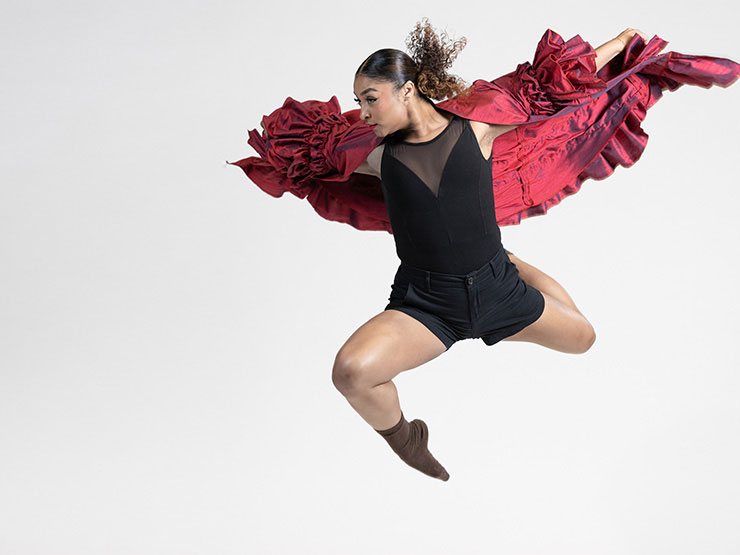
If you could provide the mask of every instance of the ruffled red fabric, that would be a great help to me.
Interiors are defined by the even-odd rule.
[[[581,102],[591,97],[593,93],[606,89],[606,84],[596,76],[595,50],[578,35],[566,42],[558,34],[548,30],[538,44],[532,64],[526,62],[518,65],[513,77],[513,92],[523,103],[526,112],[537,114],[553,114],[565,106]]]
[[[328,102],[311,100],[300,102],[288,97],[282,106],[262,119],[263,133],[250,130],[248,142],[258,153],[260,157],[249,157],[229,164],[240,166],[248,177],[267,193],[275,197],[280,197],[287,191],[299,198],[306,198],[319,215],[329,220],[347,223],[358,229],[391,231],[379,181],[375,176],[352,173],[381,141],[358,117],[358,109],[343,115],[337,99],[334,95]]]
[[[738,80],[740,65],[729,59],[704,56],[692,56],[673,52],[657,55],[668,43],[655,35],[647,44],[636,34],[623,51],[596,74],[607,85],[602,91],[576,106],[561,109],[555,116],[543,119],[530,117],[529,122],[497,138],[493,146],[493,180],[498,224],[502,226],[517,224],[527,217],[542,215],[566,197],[578,192],[586,179],[602,180],[612,174],[617,166],[630,167],[640,159],[649,138],[641,125],[648,109],[661,98],[664,90],[675,90],[685,84],[708,88],[714,85],[726,87]]]
[[[495,139],[493,146],[493,185],[498,225],[518,224],[525,218],[542,214],[568,196],[578,191],[584,179],[605,179],[620,165],[628,168],[640,158],[649,137],[640,126],[648,110],[661,96],[663,90],[675,90],[684,84],[727,87],[739,79],[740,64],[725,58],[685,55],[674,52],[658,54],[668,43],[655,35],[647,44],[636,34],[624,50],[597,73],[594,48],[577,35],[567,42],[549,28],[538,43],[532,63],[520,63],[515,71],[490,81],[476,79],[471,88],[471,94],[437,103],[436,107],[474,121],[519,126]],[[327,102],[313,100],[298,102],[289,97],[281,107],[262,119],[263,134],[250,130],[248,142],[260,156],[227,163],[241,167],[249,178],[269,194],[278,197],[287,191],[308,201],[323,218],[349,224],[360,230],[391,230],[378,177],[353,173],[381,141],[359,118],[359,109],[342,113],[335,95]]]

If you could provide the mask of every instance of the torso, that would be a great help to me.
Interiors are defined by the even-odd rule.
[[[492,183],[492,155],[480,148],[480,140],[469,121],[456,115],[439,133],[425,140],[405,141],[396,136],[389,136],[383,147],[379,161],[381,184],[398,256],[405,263],[415,267],[443,273],[463,274],[479,267],[493,256],[501,244],[500,230],[497,223]]]

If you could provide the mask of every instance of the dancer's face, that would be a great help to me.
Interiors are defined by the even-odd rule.
[[[394,91],[393,83],[373,79],[360,75],[355,79],[353,87],[355,97],[355,101],[359,103],[360,117],[368,124],[373,126],[374,133],[378,136],[383,137],[407,126],[409,121],[408,108],[414,94],[414,84],[408,80],[398,91]]]

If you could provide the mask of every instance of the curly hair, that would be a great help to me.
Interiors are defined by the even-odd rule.
[[[471,89],[457,76],[448,74],[447,70],[467,42],[465,37],[448,44],[446,32],[439,38],[427,18],[423,18],[410,33],[406,41],[406,45],[411,55],[399,50],[389,48],[378,50],[365,59],[356,71],[355,76],[363,75],[367,77],[393,83],[396,90],[408,81],[412,81],[423,100],[432,103],[430,99],[441,100],[469,94]]]
[[[438,37],[427,18],[423,18],[410,33],[406,41],[407,48],[419,68],[419,74],[417,78],[417,86],[422,93],[431,98],[440,100],[446,97],[461,96],[469,94],[469,87],[457,76],[448,74],[447,70],[452,64],[461,50],[467,45],[467,39],[463,37],[448,44],[448,37],[445,31]]]

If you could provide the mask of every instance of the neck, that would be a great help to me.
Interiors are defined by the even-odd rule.
[[[432,135],[436,135],[440,130],[448,125],[450,118],[437,110],[433,104],[424,100],[420,100],[413,103],[408,110],[409,122],[407,126],[399,131],[399,135],[404,140],[422,141],[426,138]]]

